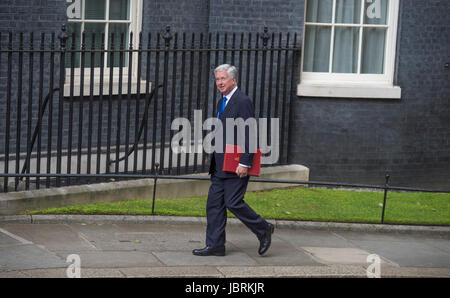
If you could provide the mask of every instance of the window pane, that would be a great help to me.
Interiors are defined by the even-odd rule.
[[[103,20],[105,19],[106,11],[106,0],[86,0],[85,17],[85,19],[94,19]]]
[[[129,20],[130,18],[130,1],[128,0],[110,0],[110,14],[109,16],[110,20]]]
[[[361,69],[361,73],[368,74],[383,74],[384,72],[385,43],[386,39],[386,29],[382,28],[364,28],[363,33],[363,37]]]
[[[358,60],[359,38],[359,28],[347,27],[335,27],[335,36],[333,58],[333,73],[357,73],[358,69]]]
[[[331,37],[331,27],[325,26],[306,26],[305,33],[305,48],[304,55],[303,70],[309,72],[328,72],[329,70],[330,43]]]
[[[74,60],[73,67],[80,67],[80,54],[75,52],[71,52],[69,51],[73,49],[75,50],[79,50],[81,45],[81,23],[68,23],[66,27],[67,29],[67,33],[69,37],[67,40],[66,48],[68,51],[66,55],[66,61],[65,59],[66,67],[68,68],[72,67],[72,59]],[[72,57],[73,54],[73,59]]]
[[[337,0],[336,5],[336,23],[356,24],[360,24],[361,22],[361,0]]]
[[[374,24],[385,25],[387,24],[389,0],[366,0],[365,3],[365,7],[364,24]]]
[[[333,1],[331,0],[308,0],[307,3],[306,20],[307,22],[330,23],[332,22],[332,13]]]
[[[102,34],[105,33],[105,23],[86,23],[84,33],[85,31],[85,47],[86,51],[87,51],[91,50],[93,45],[93,37],[95,37],[94,43],[94,49],[101,49],[102,39]],[[90,52],[86,52],[85,56],[85,66],[90,68],[91,64],[91,54]],[[100,53],[96,53],[95,58],[93,63],[93,67],[100,67]]]
[[[122,46],[124,50],[129,48],[129,24],[110,24],[109,30],[109,34],[110,38],[114,33],[114,49],[116,50],[121,48]],[[114,67],[120,67],[120,54],[115,52],[114,57]],[[128,64],[128,53],[124,53],[123,56],[122,66],[127,68]],[[110,55],[108,55],[108,66],[110,66]],[[110,48],[111,42],[109,42],[108,48]],[[123,43],[122,40],[122,35],[123,37]]]

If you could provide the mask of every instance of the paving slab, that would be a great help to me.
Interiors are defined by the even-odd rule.
[[[259,244],[253,241],[243,242],[230,241],[250,257],[255,260],[256,263],[260,265],[276,265],[281,266],[304,265],[321,265],[303,251],[298,250],[290,244],[273,237],[271,247],[263,256],[259,256],[258,251],[257,252]]]
[[[23,271],[1,271],[0,269],[0,278],[30,278],[30,276],[24,273],[26,272]],[[48,270],[50,269],[45,269]]]
[[[65,261],[47,250],[33,244],[23,244],[20,245],[4,247],[6,246],[0,247],[0,271],[33,269],[44,268],[50,268],[67,267],[68,265]]]
[[[390,266],[388,265],[384,266],[382,265],[380,269],[380,278],[396,278],[400,277],[405,278],[418,278],[416,277],[425,278],[450,278],[450,269],[446,268],[434,268],[412,267],[406,267]]]
[[[200,257],[198,256],[194,256],[191,251],[182,251],[174,252],[170,251],[168,252],[154,252],[154,255],[164,264],[168,266],[203,266],[210,265],[208,266],[241,265],[257,265],[256,261],[243,252],[233,251],[227,251],[227,255],[225,257],[211,256]]]
[[[301,247],[315,259],[319,262],[325,264],[368,264],[367,258],[371,253],[361,249],[355,248],[347,248],[325,247]],[[381,262],[385,262],[384,260],[380,260]]]
[[[332,231],[299,229],[294,230],[286,229],[281,233],[277,233],[276,237],[291,244],[295,247],[299,248],[304,246],[319,247],[323,246],[328,247],[354,247],[354,245],[347,239],[339,235]]]
[[[175,251],[181,248],[192,251],[193,249],[197,248],[203,244],[203,238],[200,234],[196,234],[183,232],[171,232],[169,233],[165,232],[127,232],[123,233],[117,233],[116,236],[119,241],[124,242],[128,241],[136,243],[135,247],[140,250],[142,249],[156,251]]]
[[[87,251],[81,252],[71,251],[70,253],[65,251],[57,251],[56,254],[65,260],[69,254],[77,254],[80,258],[81,262],[80,266],[83,268],[110,268],[133,267],[142,267],[161,266],[162,264],[151,252],[131,251]]]
[[[2,229],[0,229],[0,247],[18,245],[24,242],[22,241],[19,240],[19,239],[12,237],[10,233],[9,232]]]
[[[369,241],[359,241],[358,245],[363,248],[384,257],[401,266],[406,267],[443,267],[450,268],[450,254],[440,249],[426,243],[420,242],[421,243],[407,242],[391,242]]]
[[[42,224],[38,225],[32,224],[9,224],[7,231],[21,238],[25,239],[34,243],[34,244],[43,246],[47,249],[52,250],[67,250],[71,249],[76,250],[93,250],[92,246],[88,243],[75,231],[68,225],[64,224]]]
[[[198,278],[207,277],[220,278],[225,276],[215,267],[213,266],[162,266],[164,267],[132,268],[120,268],[121,273],[128,277],[138,277],[161,278],[169,278],[174,277],[183,278],[181,277]]]
[[[366,277],[366,271],[362,266],[346,265],[333,265],[329,266],[222,266],[217,268],[225,277],[230,278],[261,277],[261,278],[270,277]]]

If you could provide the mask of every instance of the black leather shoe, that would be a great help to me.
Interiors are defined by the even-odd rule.
[[[273,224],[269,223],[268,222],[268,227],[267,227],[265,235],[260,239],[260,246],[258,252],[261,255],[263,255],[269,248],[271,244],[271,235],[272,235],[274,231],[274,227]]]
[[[214,247],[206,246],[205,248],[199,249],[195,249],[191,252],[195,255],[200,256],[224,256],[225,254],[225,246]]]

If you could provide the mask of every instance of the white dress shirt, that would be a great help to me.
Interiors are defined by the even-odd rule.
[[[227,98],[225,105],[226,106],[231,98],[234,94],[235,92],[238,88],[237,85],[230,93],[224,96],[225,97]]]

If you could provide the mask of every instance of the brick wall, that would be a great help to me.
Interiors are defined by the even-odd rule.
[[[60,29],[61,25],[66,19],[66,8],[65,1],[59,0],[29,0],[2,0],[0,4],[0,27],[2,32],[13,31],[57,31]]]
[[[302,164],[311,168],[311,179],[316,180],[380,183],[384,183],[384,174],[387,169],[391,174],[391,183],[397,185],[433,186],[450,188],[450,100],[449,69],[444,67],[449,58],[448,47],[450,41],[448,12],[450,7],[450,1],[433,0],[429,1],[410,0],[401,2],[398,50],[397,83],[402,89],[402,100],[377,100],[296,98],[292,106],[291,131],[291,162]]]
[[[210,22],[210,31],[217,31],[240,32],[261,32],[266,25],[271,31],[278,32],[301,32],[302,28],[304,12],[304,1],[282,0],[261,0],[239,1],[235,0],[227,1],[220,0],[218,1],[211,1]]]
[[[155,1],[144,1],[143,32],[153,31],[156,32],[163,31],[166,25],[170,25],[173,31],[184,32],[182,31],[193,32],[207,32],[208,28],[208,19],[209,1],[201,0],[167,0],[165,1],[157,0]]]

